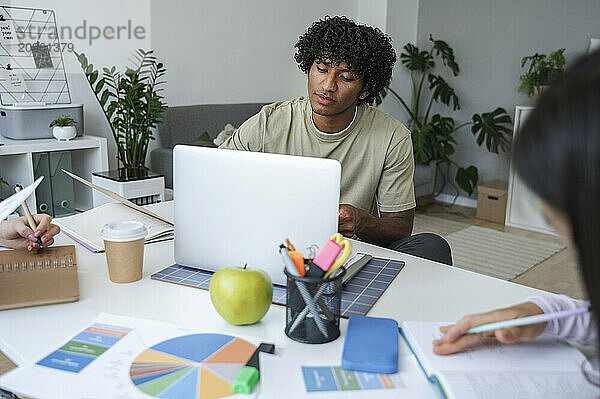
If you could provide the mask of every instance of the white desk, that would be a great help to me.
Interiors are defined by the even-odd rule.
[[[286,337],[284,332],[285,310],[283,306],[273,305],[263,319],[255,325],[239,327],[228,324],[213,310],[208,291],[152,280],[149,275],[173,263],[173,240],[145,246],[144,279],[130,284],[117,284],[109,282],[105,254],[94,254],[77,244],[77,259],[80,288],[80,300],[73,303],[0,311],[0,349],[17,364],[38,360],[40,356],[55,348],[64,340],[90,322],[101,312],[170,322],[202,331],[220,332],[257,337],[284,345],[286,354],[300,361],[316,357],[336,365],[340,363],[347,320],[341,322],[342,336],[332,343],[317,345],[300,344]],[[406,260],[405,266],[368,315],[393,318],[400,322],[404,320],[429,320],[434,321],[455,320],[468,313],[483,311],[521,301],[528,296],[541,291],[362,243],[354,243],[356,249],[378,256]],[[57,245],[74,243],[62,233],[57,238]],[[401,346],[401,356],[409,356],[407,347]]]

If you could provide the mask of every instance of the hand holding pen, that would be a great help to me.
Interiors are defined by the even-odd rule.
[[[38,239],[42,241],[43,246],[49,246],[53,244],[54,240],[54,236],[60,232],[60,227],[50,223],[52,219],[49,215],[43,214],[31,215],[37,225],[37,229],[31,229],[25,216],[14,219],[4,221],[0,221],[0,246],[16,249],[27,249],[30,251],[40,249]]]
[[[433,352],[439,355],[446,355],[458,352],[467,347],[475,344],[483,338],[495,337],[501,343],[510,344],[520,341],[532,340],[540,335],[544,330],[548,321],[561,318],[572,317],[588,312],[590,307],[579,308],[572,310],[546,314],[535,303],[527,302],[518,305],[481,314],[466,316],[454,325],[441,327],[440,331],[446,334],[442,338],[433,342]]]

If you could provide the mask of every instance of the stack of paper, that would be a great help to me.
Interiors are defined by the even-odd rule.
[[[148,230],[148,235],[146,238],[146,243],[161,241],[173,238],[173,225],[164,222],[156,218],[137,211],[121,203],[108,203],[82,213],[62,218],[54,219],[54,223],[60,226],[63,232],[91,251],[96,252],[104,252],[104,244],[100,235],[102,227],[107,223],[126,220],[132,220],[142,222]],[[144,206],[144,208],[152,212],[169,221],[173,221],[174,217],[174,212],[173,201]]]

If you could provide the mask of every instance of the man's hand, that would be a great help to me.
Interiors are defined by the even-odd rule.
[[[347,204],[340,204],[339,209],[338,228],[338,232],[347,237],[352,237],[358,234],[359,231],[361,231],[361,227],[364,223],[366,217],[370,216],[368,213],[351,205]],[[365,217],[365,212],[367,214]]]
[[[0,221],[0,245],[8,248],[21,249],[27,248],[30,251],[39,249],[40,247],[36,239],[40,237],[44,246],[51,246],[54,242],[53,237],[60,232],[60,227],[50,223],[52,219],[49,215],[43,214],[32,215],[38,227],[34,233],[28,225],[27,218],[23,217],[5,221]]]
[[[472,328],[483,324],[543,314],[543,310],[532,302],[528,302],[511,307],[492,311],[487,313],[471,315],[464,317],[453,326],[440,327],[440,331],[445,334],[441,339],[433,341],[433,352],[439,355],[446,355],[455,353],[460,351],[466,347],[476,344],[483,338],[490,337],[494,337],[503,344],[511,344],[521,340],[530,340],[539,336],[544,330],[547,323],[542,323],[496,330],[483,333],[465,335],[465,332]]]
[[[362,240],[369,243],[382,246],[386,246],[397,240],[410,236],[412,229],[414,214],[414,209],[399,212],[387,213],[381,213],[381,217],[375,217],[368,212],[348,204],[340,204],[339,209],[338,228],[338,232],[347,237],[352,237],[355,235]]]

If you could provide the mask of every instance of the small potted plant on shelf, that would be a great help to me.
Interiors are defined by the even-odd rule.
[[[162,200],[164,188],[164,177],[149,171],[145,164],[149,142],[154,139],[153,130],[161,120],[167,106],[160,94],[166,69],[155,57],[152,50],[148,51],[138,49],[134,55],[134,66],[125,68],[125,72],[118,72],[115,67],[103,68],[101,73],[90,63],[84,54],[75,53],[90,86],[109,124],[117,149],[117,160],[121,167],[116,170],[92,173],[93,182],[131,199],[144,198],[136,202],[143,204]],[[129,197],[124,183],[136,181],[143,186],[147,194],[140,194],[140,187],[129,184],[128,188],[136,192],[136,198]],[[101,201],[96,199],[97,192],[94,192],[94,206],[100,205]]]
[[[530,56],[523,57],[521,61],[521,68],[525,68],[528,63],[529,65],[525,73],[520,76],[521,84],[518,91],[524,93],[531,97],[539,96],[550,84],[558,75],[564,71],[565,61],[564,54],[565,48],[561,48],[553,52],[548,55],[536,53]]]
[[[75,125],[76,121],[70,117],[66,115],[62,115],[53,120],[50,124],[49,127],[53,128],[53,136],[59,141],[67,141],[75,137],[77,133]]]

